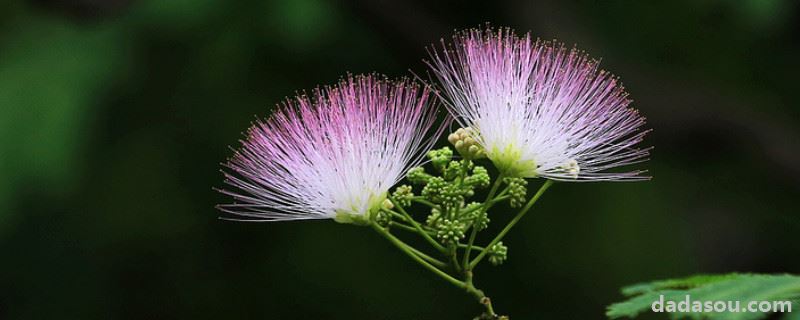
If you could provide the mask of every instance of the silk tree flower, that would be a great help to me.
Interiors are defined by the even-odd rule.
[[[332,218],[340,222],[364,224],[383,203],[390,187],[399,182],[409,169],[419,164],[442,130],[433,130],[436,112],[433,106],[435,98],[428,86],[421,86],[409,80],[390,81],[375,75],[365,75],[345,78],[336,85],[315,90],[312,96],[300,95],[283,103],[269,120],[256,122],[248,131],[246,139],[225,166],[226,184],[233,189],[220,191],[233,197],[235,203],[218,206],[222,211],[241,216],[246,220],[266,221]],[[432,138],[424,138],[433,131]]]
[[[487,156],[504,175],[529,178],[538,177],[566,181],[627,180],[648,179],[640,175],[646,171],[610,172],[606,170],[647,160],[650,148],[638,149],[637,145],[648,131],[640,130],[646,121],[637,111],[629,107],[631,101],[616,77],[598,67],[599,61],[591,59],[588,55],[575,49],[567,50],[563,44],[531,39],[530,33],[520,38],[510,29],[487,29],[483,31],[475,29],[458,33],[449,47],[442,42],[442,50],[430,49],[431,59],[428,63],[441,83],[448,108],[460,124],[476,133],[474,138],[485,150]]]

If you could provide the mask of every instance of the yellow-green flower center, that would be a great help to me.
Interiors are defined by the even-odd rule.
[[[488,156],[488,157],[505,177],[512,177],[533,178],[537,176],[536,169],[537,168],[536,163],[532,160],[522,160],[522,151],[511,143],[503,149],[502,150],[496,146],[494,146]]]
[[[387,193],[376,195],[371,192],[367,201],[368,204],[366,212],[361,212],[361,208],[357,205],[361,202],[357,199],[351,203],[351,208],[337,210],[333,220],[340,223],[360,225],[364,226],[369,224],[380,209],[384,206],[384,202],[387,198]]]

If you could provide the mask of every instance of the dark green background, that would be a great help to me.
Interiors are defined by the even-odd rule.
[[[220,221],[213,205],[230,201],[211,189],[222,185],[219,167],[255,116],[267,116],[275,103],[297,91],[335,82],[341,74],[378,71],[393,76],[424,73],[425,46],[460,29],[488,22],[579,45],[622,79],[653,131],[645,143],[656,146],[651,161],[639,166],[650,169],[654,180],[640,183],[558,183],[504,241],[510,247],[508,263],[500,267],[481,266],[476,282],[494,298],[497,310],[519,319],[602,319],[605,305],[622,299],[617,288],[634,282],[706,272],[800,272],[800,212],[800,111],[798,105],[800,50],[796,2],[791,0],[615,1],[563,1],[398,2],[367,0],[331,2],[321,0],[273,1],[182,0],[162,1],[42,0],[1,2],[0,9],[0,319],[467,319],[481,311],[473,299],[414,264],[370,230],[326,221],[263,224]],[[492,219],[499,222],[508,214],[501,208]]]

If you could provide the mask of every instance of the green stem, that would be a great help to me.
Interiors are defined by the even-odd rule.
[[[451,255],[451,263],[454,270],[458,273],[460,273],[462,268],[461,267],[458,262],[457,251],[457,246],[452,246],[450,250],[451,250],[450,257]]]
[[[539,189],[535,195],[531,198],[525,206],[505,227],[485,248],[490,248],[499,242],[508,232],[530,209],[547,189],[553,184],[553,180],[547,180]],[[487,254],[488,250],[484,250],[470,263],[469,268],[473,269],[481,260]]]
[[[406,220],[406,217],[398,213],[393,210],[387,209],[381,209],[389,213],[394,217],[400,219],[404,221]]]
[[[398,204],[393,198],[389,198],[395,205],[395,206],[400,212],[407,220],[417,231],[424,238],[435,248],[439,251],[446,254],[448,252],[447,249],[440,244],[435,240],[424,230],[422,228],[419,223],[415,220],[400,206]]]
[[[472,245],[471,247],[476,250],[483,250],[486,248],[476,245]],[[459,248],[463,248],[463,249],[467,248],[467,245],[465,244],[460,244],[459,242],[458,246]]]
[[[511,197],[508,195],[499,195],[494,198],[478,206],[476,206],[467,210],[461,211],[460,214],[463,215],[470,213],[477,210],[483,210],[487,211],[495,204],[502,201],[509,199]],[[506,189],[501,194],[505,193]]]
[[[466,288],[465,283],[451,276],[433,265],[419,256],[407,245],[395,237],[385,229],[374,223],[369,225],[377,232],[383,236],[398,248],[424,267],[449,282],[460,288]]]
[[[469,260],[472,249],[478,230],[478,229],[473,225],[471,233],[463,256],[463,260],[462,265],[463,265],[463,269],[468,270],[469,270]]]
[[[476,206],[472,208],[462,211],[461,212],[462,215],[465,215],[474,211],[481,209],[485,206],[485,204],[481,204],[481,205]]]
[[[411,221],[409,221],[409,217],[401,214],[393,210],[389,209],[380,209],[387,212],[388,212],[394,217],[401,221],[401,222],[405,221],[411,223]],[[431,234],[432,230],[429,230],[427,226],[421,225],[422,229]],[[416,232],[416,229],[413,230]]]
[[[426,205],[432,208],[438,208],[438,205],[431,202],[427,200],[420,196],[412,198],[412,201],[422,204]]]
[[[496,319],[497,315],[494,311],[490,299],[485,295],[483,291],[476,288],[473,284],[473,276],[472,271],[465,271],[465,283],[467,292],[471,294],[476,297],[479,302],[487,309],[485,315],[489,316],[492,319]]]
[[[493,318],[504,319],[509,319],[506,317],[500,317],[498,318],[496,313],[494,312],[493,307],[491,301],[489,297],[484,296],[484,297],[479,299],[479,302],[484,305],[487,310],[488,315]]]
[[[412,251],[423,259],[435,266],[435,267],[440,268],[446,268],[447,264],[420,251],[415,249],[414,248],[409,246],[409,247]]]
[[[463,258],[463,262],[462,262],[464,270],[471,270],[469,260],[471,252],[478,230],[473,224],[470,236]],[[485,201],[484,202],[484,206],[489,205],[489,201],[492,200],[498,189],[502,183],[503,177],[501,173],[497,178],[495,182],[489,192]],[[488,208],[481,208],[485,210],[488,210]],[[484,254],[485,250],[480,253]]]
[[[400,241],[403,245],[414,253],[421,258],[425,260],[438,268],[445,268],[449,265],[448,264],[430,256],[418,250],[413,247],[406,244],[400,240],[395,237],[398,241]]]
[[[418,233],[418,230],[416,228],[403,224],[402,223],[393,221],[391,224],[392,227],[396,227],[401,230],[407,231],[415,233]],[[430,232],[428,231],[424,231],[427,232],[430,236]]]
[[[468,282],[461,281],[453,277],[440,269],[446,267],[447,264],[430,257],[409,246],[375,223],[369,224],[375,231],[383,236],[399,249],[415,261],[435,274],[459,288],[465,289],[469,293],[478,299],[478,300],[486,309],[486,313],[491,316],[496,316],[492,307],[490,299],[480,290],[475,287],[472,283],[471,271],[467,271],[467,278]],[[431,259],[435,261],[425,261]]]
[[[444,268],[448,266],[448,264],[430,256],[419,250],[405,243],[398,239],[402,244],[419,256],[424,259],[431,263],[440,268]],[[390,227],[399,227],[399,229],[415,233],[417,233],[416,229],[412,228],[411,227],[393,222]]]
[[[459,288],[465,289],[470,294],[474,296],[486,309],[486,313],[490,316],[494,317],[496,315],[492,307],[490,299],[480,290],[475,287],[472,283],[471,271],[467,271],[467,278],[468,282],[461,281],[453,277],[435,266],[434,264],[440,264],[445,267],[447,265],[437,260],[438,263],[432,263],[426,260],[424,255],[420,256],[421,252],[409,246],[375,223],[370,223],[370,227],[385,238],[411,258],[425,268]]]
[[[487,203],[487,210],[493,205],[498,202],[500,202],[508,199],[512,196],[506,195],[499,195]]]
[[[400,222],[393,221],[391,222],[395,225],[401,225],[401,229],[403,227],[412,228],[409,231],[417,232],[417,229],[406,225],[402,225],[402,222],[406,221],[407,222],[411,223],[411,221],[409,221],[409,217],[408,217],[390,209],[380,209],[382,210],[389,213],[395,218],[399,220]],[[433,232],[435,231],[430,230],[427,226],[421,225],[421,228],[430,235],[436,234]]]

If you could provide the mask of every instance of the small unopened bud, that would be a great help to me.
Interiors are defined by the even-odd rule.
[[[431,212],[426,219],[426,225],[430,227],[436,227],[437,223],[438,222],[442,212],[435,208],[434,208],[430,210],[432,211]]]
[[[488,216],[486,211],[482,209],[477,209],[483,204],[476,202],[472,202],[464,208],[465,211],[470,210],[469,216],[472,220],[472,224],[478,231],[486,229],[490,220]]]
[[[468,148],[468,150],[469,154],[473,155],[475,160],[476,159],[481,158],[485,158],[486,156],[485,149],[481,147],[478,145],[473,145]]]
[[[466,159],[477,159],[485,157],[485,151],[481,145],[478,142],[475,137],[477,133],[474,129],[467,127],[469,128],[460,128],[448,136],[448,140],[462,156]]]
[[[431,175],[426,173],[423,167],[416,167],[414,168],[413,168],[407,173],[407,177],[409,181],[415,184],[426,184],[428,181],[432,176]]]
[[[481,188],[483,188],[489,185],[491,180],[487,170],[481,166],[475,166],[472,171],[472,175],[468,176],[464,181],[465,185]]]
[[[428,151],[427,155],[436,169],[440,170],[444,170],[447,164],[451,161],[453,154],[452,150],[448,147],[442,147],[444,148]]]
[[[438,226],[436,237],[443,243],[447,244],[452,243],[456,243],[465,237],[465,226],[461,221],[455,220],[443,219]]]
[[[394,204],[388,199],[384,199],[381,206],[382,206],[382,208],[386,210],[390,210],[394,208]]]
[[[455,145],[458,140],[460,139],[459,135],[455,133],[451,133],[448,137],[448,140],[450,143]]]
[[[374,217],[374,221],[379,225],[383,227],[388,227],[390,226],[392,221],[392,217],[390,213],[382,210],[381,210],[376,213]]]
[[[505,181],[508,185],[508,194],[510,197],[509,201],[512,208],[518,208],[522,206],[526,200],[527,188],[527,180],[520,178],[505,178]]]
[[[461,175],[462,171],[464,170],[463,167],[459,161],[451,161],[444,171],[443,176],[448,180],[452,180]]]
[[[425,198],[434,202],[438,202],[442,201],[442,194],[445,188],[449,184],[441,177],[431,177],[425,187],[422,189],[421,194]]]
[[[502,244],[502,240],[494,245],[486,249],[487,253],[490,263],[496,266],[502,264],[507,258],[508,248]]]
[[[392,196],[397,205],[401,207],[407,207],[411,205],[411,201],[414,196],[412,187],[408,185],[401,185],[395,189],[395,191]]]

